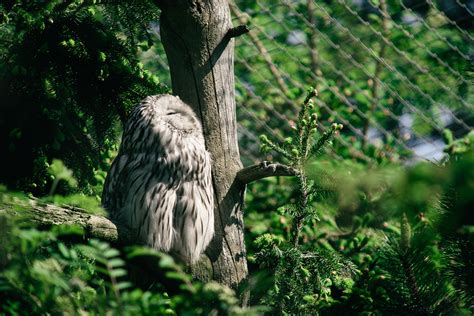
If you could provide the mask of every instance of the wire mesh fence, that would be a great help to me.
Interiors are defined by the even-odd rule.
[[[238,125],[241,149],[244,164],[272,157],[262,157],[259,151],[258,134],[266,134],[282,142],[299,110],[298,98],[304,98],[305,87],[314,86],[320,92],[316,102],[321,120],[320,129],[335,121],[344,124],[345,128],[337,140],[337,147],[330,153],[333,158],[350,158],[371,162],[383,159],[412,161],[416,159],[440,160],[443,155],[444,143],[442,139],[443,130],[448,127],[458,138],[472,130],[474,126],[472,80],[474,2],[457,0],[419,1],[397,0],[336,0],[316,1],[312,0],[252,1],[239,0],[230,4],[234,25],[245,24],[252,28],[249,33],[236,39],[235,59]],[[162,54],[160,64],[166,68],[166,60]]]

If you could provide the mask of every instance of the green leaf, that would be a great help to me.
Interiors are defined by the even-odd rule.
[[[107,55],[103,52],[99,52],[98,56],[99,54],[98,58],[100,62],[105,62],[107,58]]]
[[[72,170],[68,169],[61,160],[55,159],[53,159],[53,163],[49,166],[48,171],[54,178],[55,179],[60,180],[64,180],[72,187],[78,186],[77,185],[77,180],[73,177],[73,173]]]
[[[453,132],[448,129],[444,129],[443,132],[443,139],[447,145],[449,145],[453,143],[454,139]]]
[[[189,277],[185,274],[180,272],[169,271],[171,272],[167,272],[166,275],[168,278],[178,280],[185,281],[189,281]]]
[[[167,255],[163,255],[159,263],[159,266],[162,268],[172,268],[176,267],[176,264],[172,257]]]
[[[119,256],[120,252],[118,250],[113,248],[110,248],[106,250],[103,254],[103,256],[107,258],[111,258]]]
[[[114,269],[110,271],[110,275],[111,277],[120,278],[118,277],[126,276],[127,275],[127,271],[124,269]]]
[[[58,243],[58,248],[61,254],[66,258],[70,258],[70,255],[68,250],[64,244],[62,243]]]
[[[125,265],[125,263],[122,259],[118,258],[115,258],[108,260],[108,265],[114,268],[119,267],[121,267]]]
[[[120,291],[125,290],[123,289],[128,289],[132,287],[132,283],[128,282],[119,282],[115,287]]]

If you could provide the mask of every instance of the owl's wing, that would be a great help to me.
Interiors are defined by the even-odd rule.
[[[128,153],[122,149],[113,163],[106,180],[102,198],[102,204],[108,211],[111,218],[131,228],[135,233],[138,242],[146,244],[158,250],[169,251],[173,240],[173,210],[176,204],[177,189],[175,179],[172,175],[176,164],[170,164],[167,159],[156,154],[140,153]],[[127,147],[122,145],[121,149]]]
[[[175,238],[172,246],[172,250],[179,255],[187,262],[195,262],[208,245],[214,233],[214,218],[213,209],[210,204],[211,199],[207,197],[206,189],[199,186],[198,181],[189,181],[181,184],[178,192],[174,220]]]
[[[162,145],[162,134],[166,135],[166,131],[163,126],[157,125],[153,112],[147,113],[151,108],[142,104],[133,110],[125,126],[119,152],[112,164],[105,181],[102,196],[102,205],[108,211],[111,219],[124,220],[124,224],[130,225],[133,229],[136,220],[127,219],[127,217],[133,218],[144,212],[136,204],[134,196],[138,194],[144,196],[146,192],[150,189],[151,183],[144,181],[151,181],[152,174],[155,182],[162,182],[166,185],[169,180],[163,177],[167,174],[153,174],[156,169],[164,169],[168,168],[167,164],[165,160],[166,153]],[[154,129],[155,124],[158,129]]]
[[[177,199],[173,222],[175,233],[175,237],[172,248],[173,252],[178,254],[186,262],[195,262],[204,251],[214,235],[214,198],[212,189],[211,168],[210,155],[204,150],[195,150],[192,155],[192,159],[189,160],[189,172],[188,176],[180,185],[177,192]]]
[[[117,156],[114,160],[108,173],[105,181],[101,199],[102,206],[108,211],[111,218],[114,218],[116,207],[116,205],[121,205],[120,200],[117,200],[118,196],[117,192],[123,192],[124,186],[120,180],[124,177],[123,170],[128,160],[128,156],[120,151]]]

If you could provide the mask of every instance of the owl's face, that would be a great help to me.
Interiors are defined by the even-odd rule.
[[[189,106],[182,102],[176,102],[176,97],[166,96],[166,95],[161,97],[158,101],[155,109],[158,115],[161,119],[169,124],[176,129],[185,133],[201,132],[201,125],[192,109]]]

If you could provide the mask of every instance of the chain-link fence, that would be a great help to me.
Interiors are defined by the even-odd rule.
[[[472,130],[474,124],[472,78],[474,1],[448,0],[433,1],[383,0],[376,1],[360,0],[294,0],[272,1],[268,0],[246,1],[242,0],[231,4],[234,25],[245,24],[252,28],[249,33],[236,39],[236,80],[238,125],[243,163],[248,163],[271,157],[260,157],[258,135],[263,133],[283,142],[300,106],[295,100],[303,98],[305,88],[315,86],[320,93],[316,101],[321,119],[320,129],[324,129],[334,120],[346,126],[337,141],[337,149],[329,151],[333,158],[351,158],[370,162],[382,159],[405,160],[423,159],[438,160],[443,156],[444,143],[442,137],[444,129],[451,129],[457,138]],[[159,62],[166,71],[166,60],[163,54]]]

